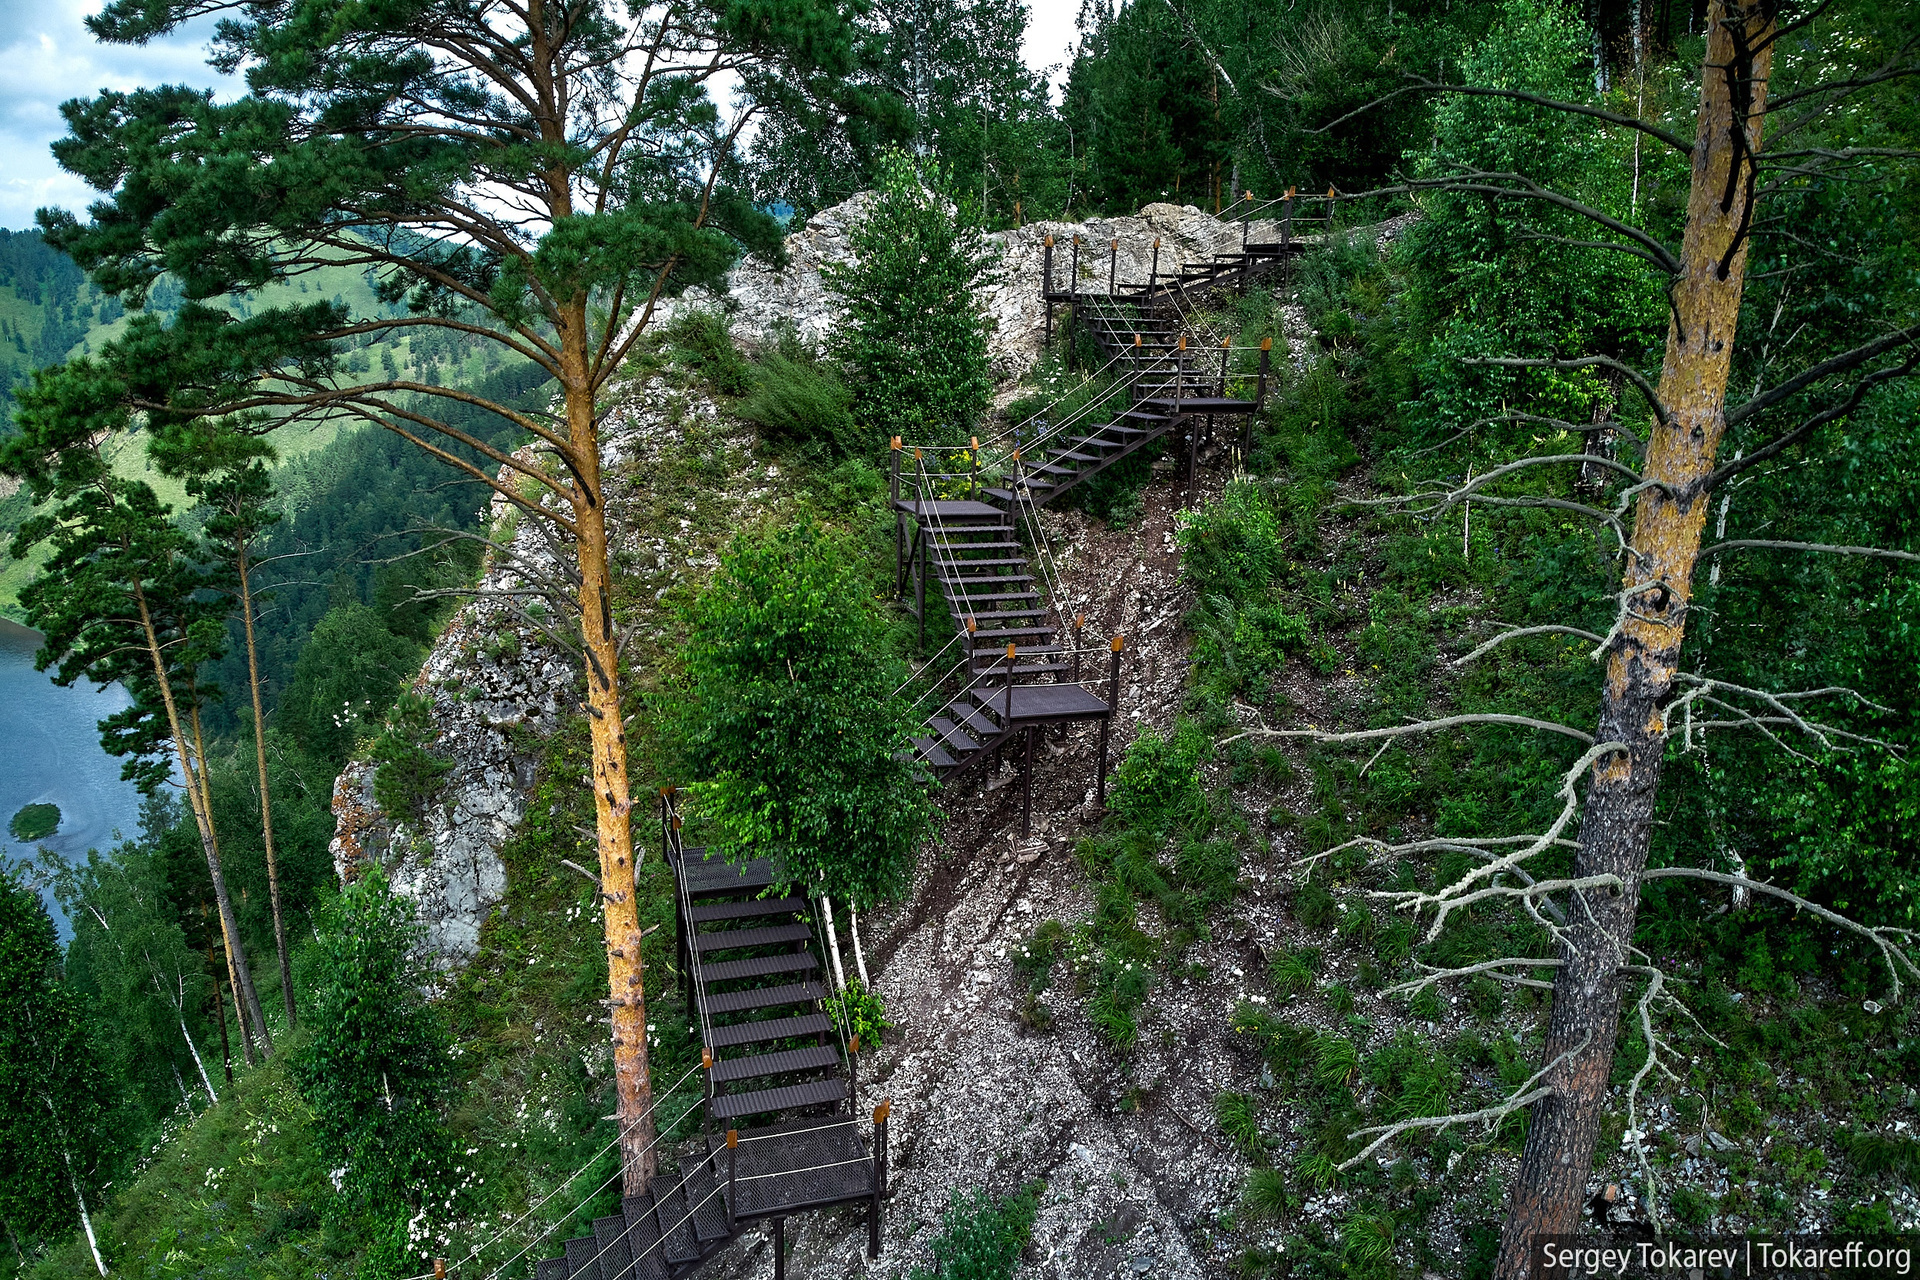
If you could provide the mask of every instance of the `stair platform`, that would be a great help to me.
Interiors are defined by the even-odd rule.
[[[760,1220],[860,1200],[872,1196],[874,1168],[867,1144],[852,1119],[829,1117],[801,1118],[740,1132],[735,1171],[735,1214],[737,1219]],[[709,1149],[724,1169],[726,1149],[723,1137],[709,1139]]]
[[[1109,713],[1106,702],[1074,684],[1029,684],[1013,686],[1010,720],[1016,725],[1102,719]],[[1007,689],[980,692],[975,695],[998,713],[1007,706]]]
[[[980,521],[998,524],[1005,522],[1006,514],[1003,509],[988,503],[967,499],[947,499],[923,501],[901,497],[894,504],[897,510],[918,518],[923,516],[933,523],[953,521]]]

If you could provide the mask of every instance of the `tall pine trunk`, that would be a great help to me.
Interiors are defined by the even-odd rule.
[[[243,541],[239,546],[236,562],[253,716],[253,731],[260,798],[263,840],[284,1007],[290,1032],[296,1024],[295,1004],[288,945],[283,915],[272,821],[269,778],[264,741],[263,705],[250,591],[249,546]]]
[[[236,963],[236,1010],[245,1002],[246,1016],[242,1023],[243,1034],[249,1022],[263,1058],[271,1056],[273,1047],[264,1014],[244,951],[238,949],[237,922],[234,933]],[[199,785],[216,863],[220,863],[217,829],[212,819],[213,807],[210,786],[210,778],[200,712],[201,698],[190,677],[189,723],[194,758],[199,770]],[[225,890],[223,882],[216,892]]]
[[[235,1004],[238,1013],[243,992],[238,984],[243,976],[247,990],[252,986],[244,954],[239,947],[239,933],[224,878],[206,795],[196,774],[194,754],[182,722],[149,604],[143,587],[136,583],[134,593],[143,633],[155,671],[156,681],[186,786],[190,808],[194,816],[215,895],[230,971],[235,977]],[[242,1044],[248,1043],[242,1019]]]
[[[1542,1064],[1558,1063],[1542,1081],[1555,1092],[1535,1105],[1503,1232],[1496,1275],[1504,1278],[1533,1276],[1532,1238],[1577,1232],[1611,1075],[1628,959],[1667,731],[1664,714],[1672,695],[1709,497],[1704,488],[1724,432],[1726,389],[1743,287],[1753,156],[1758,153],[1771,55],[1772,19],[1767,7],[1712,0],[1687,220],[1658,395],[1668,420],[1653,425],[1643,478],[1660,483],[1639,496],[1624,579],[1626,618],[1607,656],[1597,741],[1625,745],[1594,765],[1574,864],[1575,877],[1617,876],[1623,889],[1587,891],[1562,940]]]
[[[616,1114],[623,1162],[623,1195],[638,1196],[645,1190],[657,1170],[648,1057],[642,940],[638,921],[627,753],[619,684],[618,648],[613,626],[607,524],[592,389],[585,370],[585,299],[579,299],[562,333],[581,336],[562,356],[571,367],[565,389],[571,455],[579,496],[573,508],[594,790],[616,1095]]]

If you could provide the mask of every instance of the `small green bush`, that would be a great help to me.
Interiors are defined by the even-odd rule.
[[[452,762],[432,753],[427,746],[435,737],[430,699],[406,690],[397,697],[383,731],[370,752],[377,765],[374,778],[374,795],[382,810],[390,816],[418,822],[441,779],[452,767]]]
[[[1271,1146],[1259,1125],[1259,1101],[1250,1094],[1224,1091],[1216,1096],[1214,1106],[1216,1123],[1245,1159],[1256,1165],[1266,1164]]]
[[[823,1002],[828,1013],[850,1041],[856,1038],[863,1048],[871,1048],[882,1043],[885,1032],[894,1029],[897,1025],[887,1019],[884,1002],[878,993],[870,991],[859,979],[850,979],[844,991],[829,994]]]
[[[752,383],[748,366],[734,344],[726,320],[715,313],[695,310],[684,313],[665,329],[665,335],[674,350],[686,363],[700,372],[715,391],[728,396],[743,396],[751,389]]]
[[[1273,1221],[1282,1217],[1293,1202],[1284,1174],[1272,1168],[1259,1168],[1252,1171],[1243,1196],[1243,1203],[1249,1216],[1258,1221]]]
[[[827,453],[850,456],[872,455],[881,442],[865,440],[856,429],[852,411],[853,394],[831,366],[796,353],[768,352],[753,370],[750,394],[736,408],[737,416],[760,427],[769,438],[789,441]]]
[[[1269,977],[1277,991],[1288,995],[1304,993],[1312,988],[1323,963],[1321,950],[1310,946],[1285,949],[1274,956],[1269,965]]]
[[[1260,485],[1244,480],[1230,483],[1218,499],[1180,517],[1175,538],[1181,552],[1181,575],[1202,599],[1217,595],[1236,602],[1264,594],[1281,574],[1286,564],[1280,524]]]
[[[1296,918],[1306,928],[1320,928],[1332,923],[1337,916],[1337,904],[1330,891],[1316,879],[1311,879],[1293,895],[1292,904]]]
[[[918,1266],[909,1275],[909,1280],[1012,1280],[1022,1251],[1030,1239],[1045,1184],[1036,1182],[1007,1197],[996,1199],[983,1189],[954,1192],[941,1221],[941,1231],[929,1244],[936,1263],[934,1272]]]
[[[1172,733],[1163,737],[1150,726],[1143,727],[1115,774],[1111,807],[1126,826],[1163,833],[1177,824],[1193,826],[1202,825],[1208,803],[1197,772],[1211,754],[1211,741],[1198,727],[1183,719],[1177,723]]]

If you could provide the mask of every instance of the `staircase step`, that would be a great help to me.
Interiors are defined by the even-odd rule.
[[[805,924],[797,923],[759,928],[720,930],[693,934],[694,947],[703,955],[713,951],[777,945],[808,941],[813,936],[810,927]]]
[[[735,1013],[784,1005],[808,1003],[824,998],[825,992],[820,983],[802,982],[705,995],[702,1002],[709,1014]]]
[[[955,766],[958,762],[931,738],[921,737],[912,737],[910,741],[916,752],[925,760],[936,768],[943,769]]]
[[[711,1047],[718,1049],[790,1038],[819,1035],[832,1030],[832,1023],[827,1014],[815,1013],[794,1017],[778,1018],[736,1023],[712,1028]]]
[[[562,1257],[537,1260],[535,1271],[535,1280],[568,1280],[568,1272],[566,1259]]]
[[[949,720],[939,716],[933,716],[927,722],[927,726],[934,734],[942,746],[963,753],[969,753],[979,750],[980,744]]]
[[[945,709],[946,713],[967,728],[969,732],[982,739],[996,736],[1000,731],[999,725],[994,721],[987,718],[974,708],[955,703]]]
[[[988,620],[1001,621],[1047,616],[1052,611],[1048,609],[994,609],[974,611],[971,615],[977,623],[983,623]],[[973,597],[969,600],[977,600],[979,597]]]
[[[1028,557],[1022,556],[1011,558],[994,558],[965,560],[935,559],[932,563],[938,568],[944,570],[964,570],[1021,565],[1029,563]]]
[[[622,1201],[622,1215],[628,1227],[630,1251],[634,1260],[632,1280],[667,1280],[670,1268],[662,1247],[658,1245],[660,1225],[653,1211],[653,1198],[650,1192],[640,1197],[625,1197]]]
[[[708,862],[705,848],[690,848],[685,851],[687,864],[685,877],[690,897],[711,897],[726,894],[750,894],[770,886],[775,881],[771,865],[767,860],[757,859],[738,866],[717,858]]]
[[[716,1244],[730,1239],[733,1233],[728,1229],[725,1180],[722,1173],[709,1163],[704,1162],[697,1166],[687,1181],[687,1193],[691,1207],[694,1236],[701,1244],[700,1255],[706,1257]]]
[[[956,603],[975,604],[988,601],[1037,600],[1040,593],[1031,590],[1000,593],[982,593],[949,595],[949,600]],[[964,613],[961,618],[964,622]]]
[[[1009,637],[1024,636],[1054,636],[1058,629],[1051,627],[1003,627],[989,628],[983,625],[976,633],[976,637],[990,637],[999,640]],[[976,615],[976,622],[983,622],[992,615]],[[1029,649],[1027,645],[1021,643],[1020,648],[1023,652]],[[986,654],[975,654],[977,658],[991,656]],[[997,656],[1004,657],[1004,650]]]
[[[709,1077],[717,1083],[767,1077],[797,1072],[839,1067],[841,1063],[839,1048],[835,1046],[811,1046],[806,1048],[783,1050],[716,1061]]]
[[[758,899],[747,901],[696,905],[691,908],[691,920],[697,924],[729,919],[739,919],[799,913],[806,905],[798,898],[775,899]]]
[[[963,587],[977,585],[1001,585],[1036,581],[1032,575],[1018,574],[1002,574],[964,578],[949,579],[948,586]],[[981,598],[968,595],[961,598],[968,599]]]
[[[632,1256],[629,1246],[627,1221],[620,1214],[595,1218],[591,1224],[598,1251],[598,1263],[602,1280],[632,1280]]]
[[[847,1098],[847,1083],[844,1078],[836,1077],[769,1089],[715,1096],[709,1106],[714,1119],[729,1119],[807,1107],[839,1104]]]
[[[565,1263],[570,1280],[601,1280],[597,1259],[598,1245],[592,1236],[569,1239],[564,1244]]]
[[[807,950],[702,965],[701,973],[706,982],[711,983],[769,976],[780,973],[807,972],[818,968],[818,960]]]

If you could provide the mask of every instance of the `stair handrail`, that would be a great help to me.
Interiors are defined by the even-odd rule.
[[[623,1167],[589,1193],[571,1209],[538,1233],[511,1257],[488,1274],[486,1280],[496,1280],[529,1251],[549,1236],[576,1213],[591,1203],[616,1180],[624,1176]],[[496,1233],[492,1239],[449,1266],[450,1272],[478,1258],[480,1252],[494,1243],[528,1217],[604,1155],[621,1138],[617,1136],[592,1157],[588,1163],[533,1205],[512,1224]],[[698,1103],[690,1102],[687,1108],[664,1129],[656,1128],[654,1136],[642,1150],[642,1155],[661,1141],[663,1135],[669,1133],[690,1114]],[[655,1093],[656,1102],[663,1097],[667,1097],[698,1068],[692,1068],[664,1094]]]
[[[682,820],[677,805],[677,788],[665,786],[662,790],[663,838],[670,866],[674,873],[678,908],[685,923],[689,992],[702,1035],[703,1063],[707,1073],[704,1094],[710,1108],[713,1092],[711,1071],[714,1061],[711,1047],[713,1038],[711,1020],[705,1005],[704,968],[698,945],[698,933],[691,914],[691,897],[688,885],[684,845],[681,835]]]

